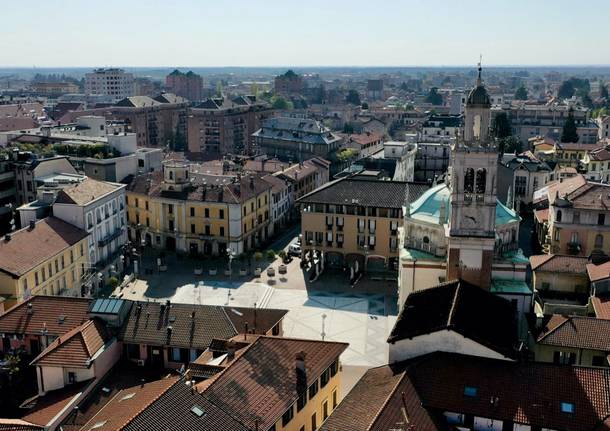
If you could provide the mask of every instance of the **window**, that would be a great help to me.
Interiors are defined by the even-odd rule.
[[[191,224],[191,233],[193,233],[194,235],[195,231],[195,224]]]
[[[169,220],[168,223],[169,229],[172,233],[174,230],[174,222],[173,220]]]
[[[299,397],[297,401],[297,412],[299,412],[303,409],[307,402],[307,393],[305,390]]]
[[[598,215],[598,219],[597,224],[600,225],[605,225],[605,214],[601,213],[599,214]]]
[[[574,365],[576,362],[576,353],[572,352],[555,351],[554,353],[553,360],[554,364],[570,365]]]
[[[291,406],[290,407],[282,416],[282,426],[285,426],[293,419],[294,415],[294,408],[295,407]]]
[[[328,417],[328,400],[325,400],[323,403],[323,420],[326,420]]]
[[[477,393],[477,389],[476,387],[466,386],[464,388],[464,395],[468,397],[476,397]]]
[[[311,400],[317,394],[318,390],[318,380],[316,380],[309,388],[309,400]]]
[[[573,414],[575,410],[575,405],[572,403],[561,402],[561,411],[564,413],[568,413]]]
[[[35,285],[38,285],[39,283],[39,276],[37,270],[35,273]]]
[[[70,263],[72,264],[74,261],[74,253],[72,249],[70,251]]]
[[[173,205],[171,204],[169,205],[168,206],[168,212],[169,214],[173,214],[174,210],[173,212]]]
[[[204,214],[205,218],[209,218],[210,216],[209,208],[205,208],[204,210]]]
[[[219,211],[219,217],[220,219],[224,219],[224,211],[225,210],[221,209]]]
[[[561,210],[558,210],[556,214],[556,222],[561,222],[562,220],[562,214]]]
[[[311,429],[312,431],[316,431],[317,429],[317,422],[316,413],[314,412],[311,417]]]
[[[334,410],[337,406],[338,404],[338,400],[337,391],[335,388],[332,393],[332,406]]]
[[[595,238],[595,243],[594,247],[598,249],[604,248],[603,247],[603,235],[601,234],[597,234]]]
[[[555,229],[554,234],[554,239],[555,241],[559,241],[560,239],[560,229]]]
[[[603,356],[596,355],[598,356],[592,356],[592,366],[601,367],[605,366],[606,364],[606,358]]]
[[[331,364],[330,369],[330,373],[331,377],[333,377],[337,374],[338,368],[338,359],[337,359]]]
[[[205,227],[205,235],[210,235],[210,227],[211,226],[207,225]]]
[[[195,216],[195,209],[194,207],[190,207],[190,216],[193,217]]]
[[[220,236],[224,236],[225,234],[225,228],[221,226],[219,230],[219,234]]]
[[[322,374],[320,380],[320,384],[321,388],[324,388],[328,382],[330,378],[330,368],[329,366]]]

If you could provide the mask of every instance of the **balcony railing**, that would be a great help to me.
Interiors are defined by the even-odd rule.
[[[106,236],[100,240],[98,242],[98,247],[102,247],[108,244],[118,237],[120,237],[123,231],[119,228],[114,232]]]

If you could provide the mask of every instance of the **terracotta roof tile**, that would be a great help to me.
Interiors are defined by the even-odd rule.
[[[79,400],[84,390],[88,385],[93,383],[93,379],[84,381],[69,385],[64,388],[48,392],[43,396],[37,397],[34,401],[28,404],[33,404],[32,409],[25,415],[21,419],[38,425],[45,426],[49,423],[61,412],[71,404]]]
[[[257,420],[258,428],[268,430],[298,398],[295,356],[301,352],[305,353],[306,382],[308,386],[316,379],[332,364],[347,347],[347,343],[326,342],[261,336],[226,368],[202,394],[205,398],[238,420],[250,429],[255,429]]]
[[[54,217],[48,217],[36,222],[34,230],[27,227],[12,233],[9,241],[4,239],[0,241],[0,270],[11,275],[20,276],[28,272],[33,268],[87,237],[88,233],[74,226]]]
[[[89,368],[92,359],[99,349],[103,347],[110,337],[104,324],[99,319],[93,319],[86,322],[54,340],[51,344],[32,361],[33,365],[64,367],[85,368]]]
[[[466,413],[476,416],[559,430],[591,430],[610,414],[610,369],[570,366],[560,366],[542,363],[518,363],[456,354],[436,353],[418,361],[407,368],[407,372],[426,409]],[[573,403],[574,413],[561,412],[562,403]],[[467,396],[464,391],[466,386],[474,388],[474,396]],[[491,403],[492,398],[498,402]]]
[[[95,426],[95,431],[111,431],[124,429],[130,422],[165,393],[180,380],[177,376],[163,379],[124,389],[120,391],[94,416],[80,429],[83,431],[89,431]]]
[[[99,181],[91,178],[86,178],[84,181],[71,187],[63,188],[58,194],[55,203],[62,204],[68,204],[85,205],[124,186],[103,181]]]
[[[530,257],[530,262],[532,270],[539,271],[565,273],[586,275],[587,271],[586,267],[589,260],[589,258],[585,256],[557,255],[535,255]]]
[[[175,347],[205,350],[214,338],[223,339],[228,339],[244,331],[246,321],[250,331],[256,326],[256,332],[265,333],[278,323],[287,312],[283,310],[263,309],[256,310],[245,308],[171,303],[169,313],[164,303],[149,302],[134,304],[119,336],[124,343],[163,346],[167,345]]]
[[[87,320],[88,312],[91,300],[87,298],[82,298],[51,296],[34,296],[21,303],[16,305],[0,316],[0,332],[11,334],[21,334],[40,335],[42,330],[46,330],[48,335],[57,336],[67,333]]]
[[[539,344],[563,347],[569,347],[583,349],[610,351],[610,320],[594,318],[595,317],[551,315],[553,316],[547,317],[543,327],[537,334],[537,341]]]
[[[368,370],[325,422],[321,426],[320,431],[364,431],[373,430],[386,431],[395,427],[400,423],[404,423],[402,412],[403,405],[402,394],[404,393],[408,411],[409,423],[417,429],[432,431],[438,429],[430,415],[421,404],[421,400],[403,369],[396,370],[391,366],[386,365]]]
[[[591,282],[594,282],[609,278],[610,278],[610,261],[597,265],[593,263],[588,263],[586,266],[587,273]]]
[[[591,302],[593,306],[596,317],[600,319],[610,319],[610,297],[591,297]]]

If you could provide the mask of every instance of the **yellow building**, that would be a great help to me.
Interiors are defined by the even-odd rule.
[[[6,235],[0,243],[0,296],[5,297],[4,309],[32,295],[50,295],[81,296],[81,288],[86,279],[89,266],[87,247],[87,232],[54,217],[48,217],[22,229]]]
[[[339,268],[348,267],[355,274],[362,270],[371,271],[397,270],[398,254],[399,250],[398,229],[403,223],[403,207],[408,189],[406,182],[363,180],[345,178],[327,184],[304,196],[297,202],[301,207],[303,254],[311,251],[322,252],[326,266]],[[413,185],[415,193],[415,188],[420,189],[420,185]]]
[[[257,177],[235,177],[191,174],[188,162],[166,162],[163,167],[163,172],[155,172],[135,177],[127,188],[127,218],[130,226],[129,233],[130,239],[158,248],[194,254],[213,255],[223,254],[228,247],[236,254],[259,247],[269,236],[271,185]]]

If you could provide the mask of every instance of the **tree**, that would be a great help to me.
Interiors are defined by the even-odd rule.
[[[576,124],[574,119],[573,110],[570,108],[568,115],[563,127],[561,138],[561,143],[575,143],[579,141],[579,136],[577,133],[577,129]]]
[[[430,103],[437,106],[442,105],[443,101],[443,100],[442,96],[438,93],[438,88],[436,87],[431,87],[428,94],[426,97],[425,102]]]
[[[343,129],[343,133],[349,134],[354,133],[354,129],[352,125],[348,122],[347,121],[344,125]]]
[[[517,137],[513,136],[509,136],[499,139],[499,143],[498,147],[500,154],[509,153],[514,153],[519,154],[522,150],[522,143]]]
[[[600,97],[603,98],[608,99],[609,95],[608,94],[608,90],[606,86],[602,84],[600,86]]]
[[[516,91],[514,97],[517,100],[527,100],[528,98],[528,94],[527,90],[524,85],[521,85]]]
[[[273,109],[283,110],[287,110],[292,109],[292,104],[285,99],[281,96],[274,96],[271,98],[271,102]]]
[[[352,90],[349,90],[347,95],[346,98],[346,102],[351,104],[354,105],[361,105],[361,101],[359,95],[359,94],[356,90],[350,89]]]
[[[571,81],[569,79],[568,81],[564,81],[561,85],[558,90],[558,97],[562,99],[570,98],[574,95],[575,91],[575,89]]]
[[[492,131],[492,135],[496,138],[501,139],[508,137],[512,135],[512,131],[509,120],[507,112],[502,112],[497,115],[493,119],[491,127]]]

